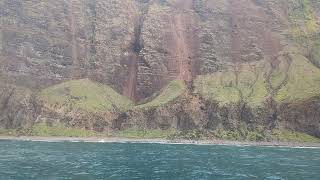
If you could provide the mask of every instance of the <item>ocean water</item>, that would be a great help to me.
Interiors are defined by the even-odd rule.
[[[134,179],[163,179],[167,180],[174,179],[234,179],[238,180],[245,179],[288,179],[293,180],[320,179],[320,149],[302,148],[264,147],[208,145],[183,145],[155,144],[131,143],[95,143],[73,142],[42,142],[20,141],[0,141],[0,180],[20,180],[37,179],[41,180],[70,179],[80,180],[107,179],[121,179],[125,180]]]

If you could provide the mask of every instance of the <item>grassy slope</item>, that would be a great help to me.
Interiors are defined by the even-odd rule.
[[[52,105],[68,106],[70,105],[75,108],[83,109],[89,111],[123,110],[124,111],[133,108],[134,104],[127,98],[121,95],[114,90],[108,86],[93,82],[87,79],[83,79],[81,80],[75,80],[62,83],[42,90],[40,94],[40,98],[46,102]],[[136,106],[136,108],[143,108],[157,107],[166,104],[170,102],[182,94],[186,90],[186,86],[183,82],[178,80],[174,80],[165,87],[160,92],[154,99],[149,102]]]
[[[309,135],[304,133],[296,132],[291,131],[283,129],[276,129],[278,130],[273,130],[272,134],[272,138],[281,142],[305,142],[316,143],[320,143],[320,139]]]
[[[195,92],[200,94],[206,98],[209,99],[216,100],[222,103],[222,104],[230,102],[235,102],[239,101],[239,93],[235,87],[234,83],[235,77],[233,73],[223,72],[224,73],[219,73],[208,75],[202,76],[198,76],[196,80],[195,81]]]
[[[118,132],[112,135],[117,137],[134,138],[148,138],[150,139],[155,138],[170,139],[174,140],[176,139],[199,140],[209,140],[216,139],[238,141],[265,142],[269,141],[290,142],[313,143],[320,143],[320,139],[309,135],[304,133],[296,132],[284,129],[276,129],[271,132],[266,132],[262,129],[257,129],[253,131],[249,131],[245,128],[234,131],[219,129],[213,132],[202,132],[198,130],[183,131],[183,132],[172,129],[164,130],[152,130],[144,129],[146,130],[138,129],[130,129]]]
[[[290,28],[290,32],[289,36],[292,44],[292,48],[289,51],[291,54],[292,63],[288,72],[288,82],[278,93],[275,99],[279,102],[288,102],[301,100],[310,98],[314,96],[320,95],[320,69],[315,66],[320,60],[320,56],[318,55],[319,45],[319,26],[311,5],[309,0],[305,0],[299,1],[290,0],[291,5],[291,9],[289,15],[289,19],[291,24]],[[307,59],[305,56],[309,57],[311,59]]]
[[[289,102],[301,100],[310,98],[317,95],[320,95],[320,69],[316,67],[311,63],[304,56],[297,54],[292,58],[292,63],[288,73],[289,75],[288,82],[278,93],[275,99],[279,102]]]
[[[222,104],[234,103],[238,102],[241,98],[252,106],[256,106],[260,105],[265,101],[269,94],[267,88],[267,75],[268,71],[267,67],[256,74],[251,71],[248,67],[244,66],[240,71],[238,78],[238,83],[236,83],[236,78],[235,73],[231,70],[198,77],[195,81],[195,92],[208,99],[219,101]],[[274,70],[270,77],[270,82],[273,87],[278,87],[284,80],[285,85],[280,88],[275,95],[275,100],[279,102],[291,102],[306,99],[320,95],[320,69],[313,65],[310,61],[300,54],[291,54],[292,59],[290,67],[287,73],[288,77],[289,78],[285,81],[286,72],[284,62],[280,64],[278,68]]]
[[[220,72],[203,76],[198,76],[195,81],[195,93],[197,93],[208,99],[219,101],[221,105],[225,104],[237,102],[242,99],[243,100],[254,106],[260,105],[266,98],[268,94],[266,89],[264,75],[261,70],[264,67],[260,64],[256,64],[255,68],[249,64],[242,64],[238,74],[238,78],[236,78],[236,73],[232,69],[222,72]]]
[[[46,102],[52,105],[56,105],[56,104],[61,106],[66,105],[71,105],[72,107],[81,109],[89,111],[96,111],[119,110],[126,110],[133,107],[133,103],[127,98],[121,95],[114,90],[108,86],[93,82],[87,79],[83,79],[81,80],[75,80],[56,85],[43,90],[40,94],[40,98]]]
[[[140,105],[135,108],[144,109],[145,109],[153,107],[157,107],[168,103],[175,99],[185,92],[186,88],[186,86],[183,81],[175,80],[171,82],[166,86],[166,87],[161,90],[159,95],[155,98],[149,102]]]
[[[253,131],[248,131],[246,128],[240,129],[236,131],[225,130],[223,129],[219,129],[213,132],[214,136],[217,138],[226,140],[245,141],[269,141],[290,142],[294,142],[315,143],[320,143],[320,139],[316,137],[311,136],[307,134],[298,132],[294,132],[289,130],[283,129],[275,129],[271,132],[266,132],[262,129],[257,129]]]

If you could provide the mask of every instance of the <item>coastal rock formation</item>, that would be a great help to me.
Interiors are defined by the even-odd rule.
[[[241,128],[254,129],[262,128],[267,131],[276,128],[283,128],[306,133],[320,137],[320,51],[320,3],[316,0],[285,0],[280,2],[276,0],[92,0],[59,0],[53,1],[29,0],[0,0],[0,128],[27,128],[36,123],[43,122],[49,123],[62,122],[67,125],[98,131],[107,131],[120,130],[134,127],[156,129],[166,129],[173,128],[181,130],[215,130],[221,128],[233,130]]]

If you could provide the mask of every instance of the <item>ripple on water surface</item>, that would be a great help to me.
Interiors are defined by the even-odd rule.
[[[94,143],[42,142],[0,141],[0,180],[51,179],[318,179],[320,176],[320,149],[260,147],[201,145],[203,146],[189,145],[150,144],[120,143]]]

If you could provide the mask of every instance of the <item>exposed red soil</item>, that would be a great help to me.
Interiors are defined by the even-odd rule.
[[[179,74],[178,78],[181,80],[187,81],[187,82],[191,81],[192,77],[191,70],[192,69],[191,64],[191,57],[189,48],[186,43],[185,41],[185,37],[186,39],[184,28],[185,30],[184,23],[184,19],[183,15],[176,15],[174,20],[176,29],[175,27],[176,33],[175,31],[176,48],[176,59],[178,64]]]
[[[178,68],[176,68],[178,72],[178,79],[188,82],[192,81],[192,51],[189,44],[192,40],[188,34],[187,29],[190,28],[188,23],[190,23],[190,17],[185,13],[182,11],[192,8],[193,2],[192,0],[177,0],[175,7],[176,7],[179,12],[173,16],[173,30],[174,52],[174,62],[175,63],[169,62],[169,67],[170,69],[173,64]]]
[[[128,58],[126,62],[126,64],[128,67],[128,74],[126,77],[124,84],[123,91],[123,95],[130,98],[131,100],[135,101],[136,99],[136,91],[137,81],[138,63],[139,57],[137,54],[133,53],[129,53]]]

